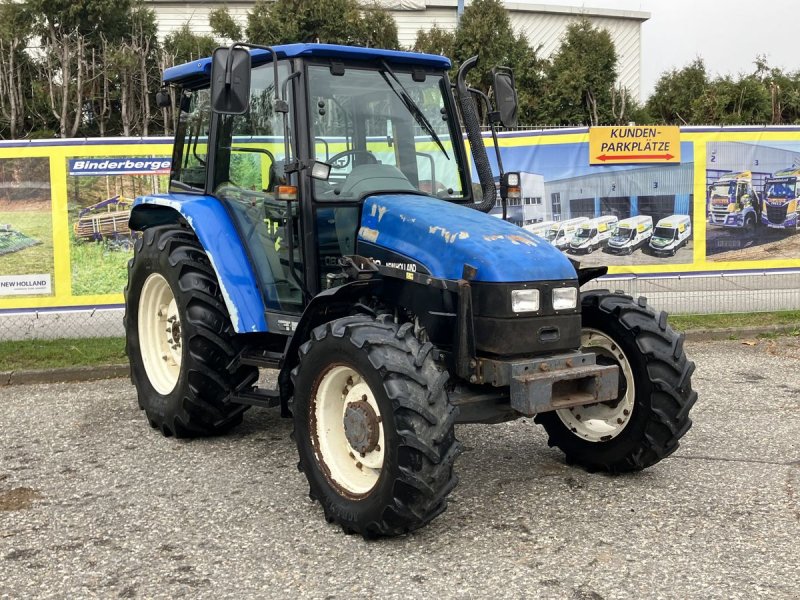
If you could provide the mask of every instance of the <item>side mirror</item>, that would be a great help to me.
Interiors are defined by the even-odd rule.
[[[156,99],[156,105],[160,108],[166,108],[171,107],[172,103],[171,98],[169,92],[166,88],[161,88],[156,94],[155,101]]]
[[[249,105],[251,67],[250,52],[244,48],[235,46],[231,48],[218,48],[213,52],[211,74],[211,105],[214,112],[224,114],[242,114],[248,111]]]
[[[518,101],[513,72],[510,68],[504,67],[499,67],[493,70],[493,83],[496,107],[497,111],[500,116],[500,120],[504,127],[514,128],[517,124]]]

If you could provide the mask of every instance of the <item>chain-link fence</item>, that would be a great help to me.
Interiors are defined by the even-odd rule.
[[[800,310],[800,270],[786,270],[778,272],[763,271],[740,273],[711,273],[652,276],[620,275],[605,277],[586,285],[584,289],[605,288],[622,291],[635,297],[645,296],[654,308],[673,314],[746,313],[770,311]],[[123,307],[116,306],[95,309],[6,311],[0,314],[0,340],[12,340],[111,337],[124,336]]]

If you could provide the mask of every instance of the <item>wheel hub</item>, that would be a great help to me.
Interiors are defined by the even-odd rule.
[[[149,380],[156,392],[163,395],[169,394],[176,386],[180,374],[182,359],[182,330],[177,302],[167,280],[159,273],[152,273],[146,279],[141,289],[138,311],[138,331],[141,357]]]
[[[599,364],[616,364],[620,370],[620,380],[618,397],[612,401],[558,410],[556,413],[564,424],[578,437],[590,442],[606,442],[616,437],[623,431],[630,421],[635,402],[635,387],[632,368],[626,356],[613,339],[601,331],[590,328],[584,328],[582,334],[582,349],[596,352]]]
[[[345,496],[358,499],[366,496],[376,485],[383,470],[386,445],[384,427],[379,405],[369,385],[355,369],[338,363],[330,367],[320,376],[314,390],[310,405],[312,430],[312,440],[321,469],[330,483]]]
[[[363,455],[376,449],[378,444],[380,427],[378,419],[373,408],[366,400],[366,398],[355,402],[348,403],[344,415],[343,422],[346,440],[352,448]]]

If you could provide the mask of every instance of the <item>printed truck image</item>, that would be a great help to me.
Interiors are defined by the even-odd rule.
[[[618,218],[613,215],[608,215],[592,219],[588,222],[581,225],[575,233],[569,244],[568,252],[576,254],[585,253],[590,253],[606,245],[608,241],[616,229],[618,222]]]
[[[651,216],[640,215],[619,221],[616,230],[610,238],[604,251],[615,254],[631,254],[636,250],[647,244],[653,232],[653,221]]]
[[[535,235],[545,238],[547,237],[547,233],[550,229],[555,223],[554,221],[549,221],[549,220],[523,226],[523,229]]]
[[[138,196],[131,211],[130,228],[143,234],[135,241],[126,290],[126,349],[139,402],[151,426],[166,436],[187,437],[224,434],[240,423],[247,407],[276,407],[292,421],[300,468],[327,521],[366,538],[403,534],[422,527],[444,512],[457,480],[454,466],[462,448],[456,437],[456,423],[499,423],[528,415],[545,428],[551,445],[562,449],[569,463],[594,471],[617,473],[643,470],[672,454],[691,425],[693,363],[685,355],[683,339],[646,300],[604,290],[580,291],[581,286],[608,271],[605,267],[581,268],[540,237],[490,214],[498,192],[481,131],[481,121],[466,79],[478,57],[463,61],[452,86],[449,81],[450,59],[437,55],[323,44],[294,44],[271,47],[236,44],[209,57],[167,69],[157,103],[164,107],[176,96],[181,100],[168,193]],[[507,129],[516,125],[517,95],[511,69],[493,70],[493,115]],[[501,196],[520,197],[518,174],[499,172]],[[275,390],[260,384],[259,368],[277,370]],[[463,130],[480,183],[473,189]],[[518,443],[507,452],[524,451],[528,444]],[[369,137],[368,132],[391,132],[391,136]]]
[[[769,228],[796,229],[800,228],[800,219],[798,219],[798,204],[797,181],[800,170],[794,168],[778,171],[766,179],[763,197],[761,216],[761,223]]]
[[[688,243],[692,233],[691,220],[688,215],[672,215],[658,221],[649,242],[649,248],[652,254],[659,256],[674,256],[677,251]]]
[[[589,222],[590,219],[586,217],[580,217],[553,223],[547,233],[547,240],[555,247],[561,250],[566,250],[568,247],[579,227]]]
[[[753,235],[760,220],[761,206],[758,181],[763,181],[768,174],[745,171],[726,174],[710,185],[708,201],[708,224],[718,226],[742,229]]]

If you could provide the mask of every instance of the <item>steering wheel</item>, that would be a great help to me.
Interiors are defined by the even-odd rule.
[[[419,186],[420,191],[439,197],[441,197],[440,194],[448,192],[448,188],[442,183],[438,181],[432,181],[430,179],[426,180],[419,180]]]
[[[364,164],[380,164],[380,162],[370,151],[357,149],[350,149],[338,153],[329,158],[328,161],[332,169],[342,169],[346,168],[351,164],[352,160],[356,156],[365,156],[369,160]],[[339,161],[343,161],[338,164]]]

